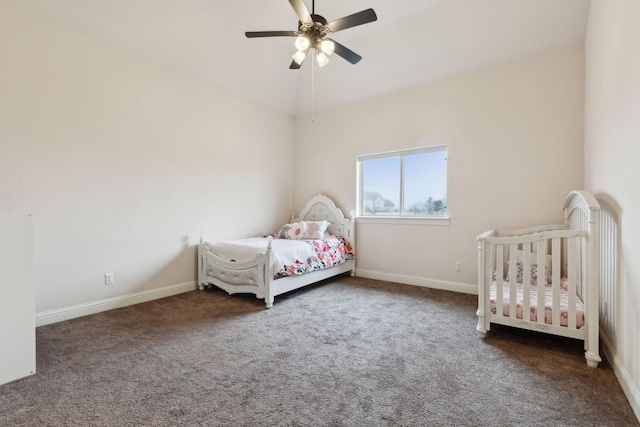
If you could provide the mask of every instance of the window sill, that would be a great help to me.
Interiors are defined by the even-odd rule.
[[[448,226],[450,223],[450,217],[411,217],[389,216],[360,216],[355,218],[356,223],[365,224],[381,224],[404,225],[421,225],[444,226]]]

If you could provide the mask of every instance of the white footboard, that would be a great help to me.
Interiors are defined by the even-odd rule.
[[[242,263],[225,259],[212,252],[209,246],[206,242],[201,241],[198,247],[198,286],[201,291],[211,283],[231,294],[238,293],[253,293],[260,299],[266,299],[269,307],[269,284],[272,280],[271,263],[272,252],[271,243],[267,246],[267,250],[263,253],[258,254],[254,260]],[[271,305],[273,301],[271,297]]]

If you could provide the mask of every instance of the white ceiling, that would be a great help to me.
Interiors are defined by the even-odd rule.
[[[372,7],[379,17],[376,22],[334,33],[331,37],[362,56],[363,60],[354,66],[334,55],[326,67],[312,69],[312,61],[306,61],[300,70],[290,70],[291,56],[295,51],[292,37],[246,39],[244,31],[282,30],[297,31],[297,16],[287,0],[0,0],[92,38],[183,73],[192,78],[205,80],[261,104],[292,115],[303,116],[326,109],[412,87],[551,50],[584,42],[590,0],[317,0],[314,11],[331,21]],[[310,11],[311,0],[305,0]]]

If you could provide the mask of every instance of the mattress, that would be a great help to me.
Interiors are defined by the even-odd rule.
[[[560,289],[560,326],[568,326],[568,316],[569,298],[566,278],[562,278]],[[544,323],[548,324],[552,324],[552,312],[553,290],[552,286],[545,286],[544,299],[545,312],[544,315]],[[530,320],[534,322],[538,322],[538,291],[537,286],[531,286],[530,291]],[[523,301],[524,289],[521,283],[517,283],[516,290],[516,317],[523,320]],[[503,316],[509,317],[510,305],[510,283],[505,281],[503,284]],[[580,328],[584,326],[584,302],[576,295],[576,327]],[[490,308],[492,313],[496,314],[497,285],[495,281],[491,284],[490,295]]]

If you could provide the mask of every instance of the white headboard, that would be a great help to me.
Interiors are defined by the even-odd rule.
[[[564,208],[564,221],[566,226],[570,229],[574,229],[588,232],[587,238],[581,242],[580,250],[583,256],[578,257],[578,261],[583,260],[586,262],[578,265],[579,297],[585,298],[584,294],[587,288],[587,283],[598,283],[600,276],[600,206],[594,196],[588,192],[583,190],[577,190],[569,193],[565,201]],[[567,248],[563,248],[563,256],[566,261],[567,253]]]
[[[565,223],[569,228],[583,230],[593,232],[594,225],[599,226],[599,213],[600,207],[595,197],[588,192],[583,190],[579,190],[570,192],[565,201],[564,210],[564,217]]]
[[[354,214],[352,210],[352,219],[345,218],[342,212],[331,199],[324,195],[318,194],[310,199],[300,213],[299,217],[294,219],[295,222],[300,221],[319,221],[326,220],[331,223],[327,230],[334,235],[345,237],[353,246],[355,243],[355,230],[353,218]]]

